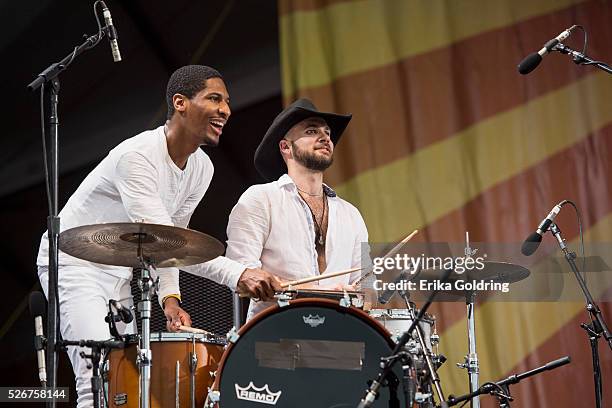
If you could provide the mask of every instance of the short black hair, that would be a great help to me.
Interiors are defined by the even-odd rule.
[[[223,79],[220,73],[215,69],[208,66],[200,65],[187,65],[175,70],[168,81],[166,92],[166,99],[168,111],[167,118],[171,119],[175,111],[173,104],[173,95],[178,94],[183,95],[190,99],[206,87],[206,80],[212,78],[218,78]]]

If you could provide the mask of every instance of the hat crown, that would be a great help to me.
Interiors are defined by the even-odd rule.
[[[295,107],[309,110],[318,111],[318,110],[312,101],[306,98],[300,98],[290,105],[288,108],[295,108]]]

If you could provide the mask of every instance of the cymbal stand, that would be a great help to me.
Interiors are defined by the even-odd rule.
[[[150,347],[150,335],[151,299],[157,288],[157,282],[154,282],[150,274],[150,268],[155,268],[154,264],[143,255],[142,246],[143,238],[147,234],[137,233],[138,243],[138,256],[141,266],[136,269],[140,271],[141,276],[138,282],[138,285],[141,292],[141,298],[138,305],[138,310],[141,317],[141,332],[137,360],[137,364],[139,368],[139,394],[140,408],[150,408],[150,388],[152,357],[152,353]]]
[[[439,401],[446,401],[440,384],[440,380],[437,374],[436,368],[433,363],[432,358],[432,353],[426,345],[421,327],[418,323],[415,327],[419,343],[423,352],[427,367],[429,372],[429,376],[434,385]],[[410,317],[413,321],[416,319],[417,315],[414,304],[410,302],[409,295],[406,290],[397,291],[403,299],[409,312]]]
[[[457,366],[461,368],[467,369],[469,380],[469,389],[471,393],[479,389],[479,366],[476,348],[475,318],[474,314],[475,306],[475,291],[466,291],[467,325],[468,323],[468,354],[466,355],[464,363],[457,363]],[[466,246],[463,254],[467,257],[471,257],[475,254],[477,250],[471,250],[469,239],[469,234],[466,230]],[[471,408],[480,408],[479,396],[477,394],[470,402]]]
[[[468,354],[466,355],[464,363],[457,363],[457,366],[461,368],[467,369],[469,378],[469,387],[471,393],[479,389],[479,366],[476,348],[475,319],[474,315],[475,299],[475,294],[473,290],[466,293],[467,318],[468,328]],[[470,402],[472,408],[480,408],[479,397],[477,394]]]

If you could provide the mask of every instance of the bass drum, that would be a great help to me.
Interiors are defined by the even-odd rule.
[[[230,337],[230,343],[222,358],[212,390],[209,394],[207,407],[231,408],[272,406],[297,408],[302,407],[332,408],[350,407],[354,408],[365,394],[369,380],[376,378],[381,357],[390,355],[393,345],[390,335],[382,326],[362,311],[352,307],[340,306],[338,302],[324,299],[300,299],[291,301],[285,306],[273,306],[259,314],[239,330],[238,334]],[[397,379],[402,379],[401,367],[396,365],[392,377],[398,392],[390,392],[388,387],[381,388],[380,395],[372,407],[389,407],[389,397],[399,398],[400,406],[405,406],[402,386]]]

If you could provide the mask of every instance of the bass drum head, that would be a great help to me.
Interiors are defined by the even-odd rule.
[[[337,301],[303,299],[290,302],[289,306],[271,308],[257,316],[240,330],[238,340],[227,349],[220,366],[218,380],[220,395],[219,407],[261,407],[265,406],[335,408],[356,407],[368,388],[368,381],[376,378],[381,357],[390,355],[393,344],[384,328],[360,310],[339,306]],[[383,387],[373,407],[389,407],[389,388]],[[403,390],[400,383],[397,395],[404,407]],[[395,376],[401,379],[401,368],[398,364],[394,370]]]

